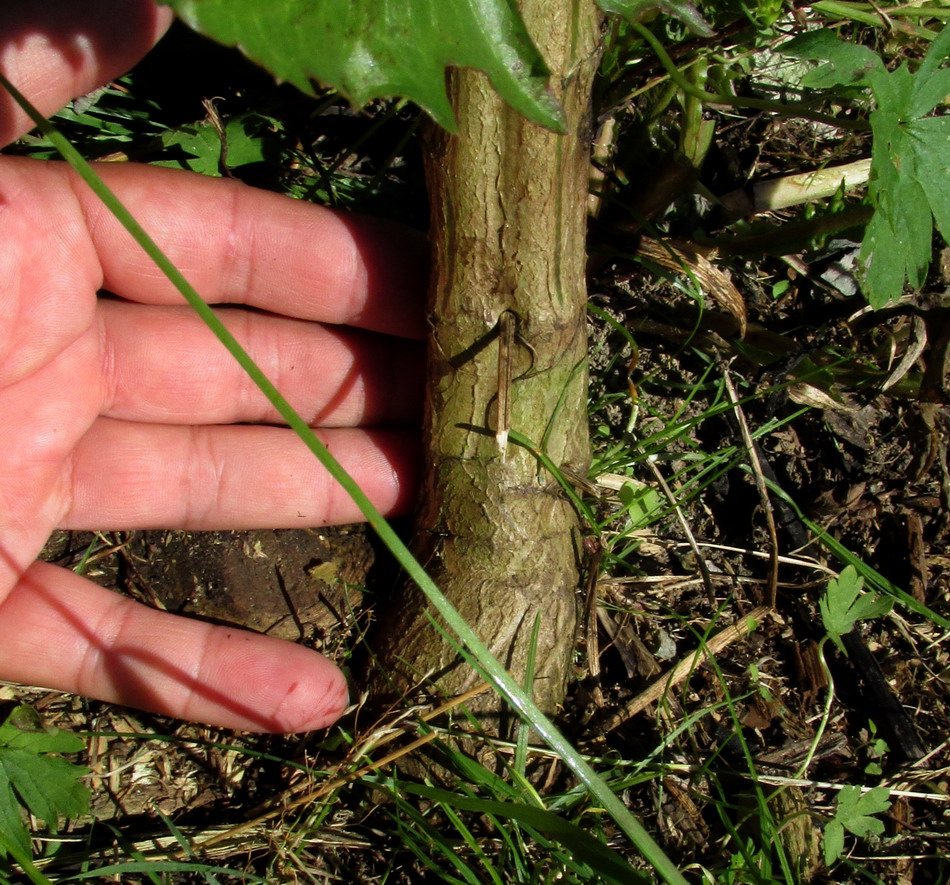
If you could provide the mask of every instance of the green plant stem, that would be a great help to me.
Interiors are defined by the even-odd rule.
[[[930,6],[890,8],[880,8],[871,4],[848,2],[844,0],[818,0],[811,4],[811,9],[822,14],[878,28],[892,26],[895,30],[914,37],[931,41],[937,36],[934,32],[926,28],[900,21],[893,21],[897,17],[925,17],[945,20],[950,17],[950,9]]]
[[[873,207],[866,205],[847,206],[843,211],[810,219],[757,230],[749,233],[725,236],[706,241],[702,245],[716,250],[717,256],[722,257],[768,254],[786,255],[804,248],[816,238],[833,235],[845,230],[867,224],[874,213]]]
[[[855,131],[866,131],[871,127],[864,120],[848,120],[818,112],[799,104],[789,104],[770,100],[736,96],[723,93],[710,93],[693,84],[677,67],[658,39],[643,25],[636,23],[632,27],[650,46],[673,82],[688,96],[705,103],[761,110],[788,116],[799,117],[843,129]]]
[[[479,663],[495,688],[530,726],[563,760],[666,882],[685,885],[685,879],[639,822],[604,781],[543,713],[448,601],[383,516],[241,346],[211,309],[67,139],[32,106],[1,73],[0,83],[119,221],[209,327],[287,423],[298,435],[324,467],[351,497],[380,538],[462,643]]]
[[[834,697],[834,679],[825,657],[824,648],[829,638],[826,634],[820,641],[817,648],[817,655],[823,673],[827,681],[827,694],[824,709],[809,750],[801,766],[794,776],[795,779],[803,779],[807,777],[808,770],[817,751],[830,718]]]

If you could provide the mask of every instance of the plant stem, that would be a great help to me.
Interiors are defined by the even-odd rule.
[[[705,103],[741,108],[757,109],[787,116],[799,117],[843,129],[855,131],[869,131],[870,125],[864,120],[849,120],[815,111],[800,104],[791,104],[764,99],[736,96],[723,93],[710,93],[694,85],[677,67],[658,39],[643,25],[636,23],[632,27],[651,47],[672,81],[687,95]]]

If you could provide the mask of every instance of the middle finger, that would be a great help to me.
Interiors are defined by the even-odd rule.
[[[189,307],[142,305],[103,298],[98,305],[104,397],[101,414],[123,420],[175,424],[216,424],[240,422],[283,423],[273,407],[209,329]],[[420,415],[423,384],[423,349],[419,343],[374,333],[287,318],[240,308],[221,308],[215,312],[265,374],[310,426],[367,426],[410,423]]]

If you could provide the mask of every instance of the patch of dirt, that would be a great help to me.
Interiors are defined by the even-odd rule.
[[[294,641],[320,642],[332,631],[350,627],[362,606],[362,588],[376,556],[362,525],[316,529],[206,532],[146,531],[96,538],[86,533],[62,533],[51,541],[46,554],[49,561],[67,565],[85,553],[92,542],[91,566],[85,574],[100,585],[113,587],[151,605],[174,613],[192,615]]]

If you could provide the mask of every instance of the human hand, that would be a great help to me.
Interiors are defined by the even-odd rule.
[[[267,637],[156,612],[36,558],[53,529],[212,528],[302,527],[359,520],[360,513],[294,434],[287,429],[229,355],[101,204],[65,165],[0,156],[0,648],[0,679],[66,690],[188,719],[255,731],[301,731],[327,726],[347,704],[346,681],[333,665],[309,649]],[[406,512],[416,489],[418,436],[399,426],[417,420],[422,377],[420,348],[425,271],[422,245],[413,234],[224,181],[134,164],[102,164],[97,171],[204,298],[220,307],[222,320],[384,513]],[[14,4],[0,11],[0,70],[46,114],[131,66],[168,24],[168,15],[144,1]],[[15,137],[29,125],[4,96],[0,103],[0,144]],[[101,289],[119,297],[98,298]]]

